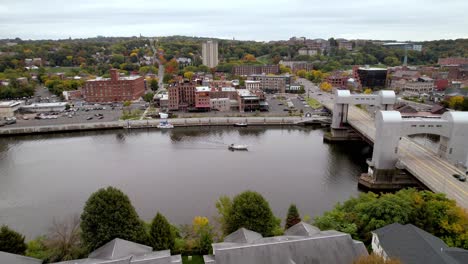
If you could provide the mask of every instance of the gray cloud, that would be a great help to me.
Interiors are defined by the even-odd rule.
[[[404,0],[382,1],[356,0],[352,1],[336,0],[269,0],[242,0],[230,1],[206,0],[195,1],[187,0],[170,1],[164,0],[149,1],[137,0],[83,0],[79,1],[29,0],[18,0],[14,1],[0,0],[0,38],[14,38],[33,39],[106,36],[131,36],[141,34],[148,36],[179,35],[198,36],[261,40],[286,39],[292,36],[320,37],[325,38],[332,37],[413,40],[421,40],[451,38],[468,38],[468,19],[464,13],[468,8],[468,1],[460,0],[437,1],[433,0]]]

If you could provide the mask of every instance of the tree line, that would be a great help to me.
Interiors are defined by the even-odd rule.
[[[217,212],[216,225],[211,224],[207,217],[196,216],[191,224],[178,226],[171,224],[163,214],[158,211],[149,224],[140,219],[128,196],[113,186],[99,190],[91,195],[87,201],[80,217],[75,217],[63,222],[54,221],[50,233],[25,243],[25,237],[4,225],[0,230],[0,251],[4,251],[39,258],[49,262],[63,261],[86,257],[89,253],[115,238],[119,238],[151,246],[155,250],[170,249],[173,254],[198,255],[208,254],[212,251],[211,244],[242,227],[259,233],[266,237],[282,235],[285,230],[301,221],[308,222],[323,230],[336,230],[350,234],[355,239],[362,241],[369,246],[371,241],[371,231],[396,222],[403,224],[411,223],[444,240],[449,246],[468,249],[468,213],[456,205],[455,201],[447,198],[442,194],[435,194],[431,192],[406,189],[393,194],[385,194],[363,193],[335,206],[335,208],[312,220],[306,215],[302,220],[295,204],[290,205],[283,227],[280,219],[274,215],[267,200],[259,193],[251,191],[242,192],[234,197],[222,196],[216,201]],[[375,256],[370,256],[355,263],[388,263],[382,260],[378,262],[365,262],[379,258]]]

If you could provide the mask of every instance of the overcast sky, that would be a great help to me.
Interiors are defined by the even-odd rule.
[[[441,39],[468,38],[468,0],[302,0],[177,0],[0,0],[0,38],[45,39],[94,37],[99,35],[106,36],[138,36],[140,33],[145,36],[161,36],[178,35],[212,37],[247,40],[273,40],[288,39],[292,36],[304,36],[308,38],[321,38],[338,37],[352,39],[430,40]]]

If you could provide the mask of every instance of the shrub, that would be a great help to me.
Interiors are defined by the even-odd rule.
[[[27,248],[25,241],[25,237],[19,233],[9,228],[5,225],[3,225],[0,229],[0,251],[8,252],[10,253],[24,255]]]

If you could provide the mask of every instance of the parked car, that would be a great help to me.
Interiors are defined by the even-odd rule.
[[[464,182],[466,181],[466,176],[462,175],[460,175],[460,177],[458,179],[459,181]]]
[[[15,124],[16,122],[16,118],[14,117],[10,117],[8,118],[9,117],[5,118],[5,123],[6,125]]]
[[[463,175],[457,174],[453,174],[452,176],[457,179],[458,179]]]
[[[92,120],[94,118],[91,116],[89,117],[87,117],[86,120]]]

